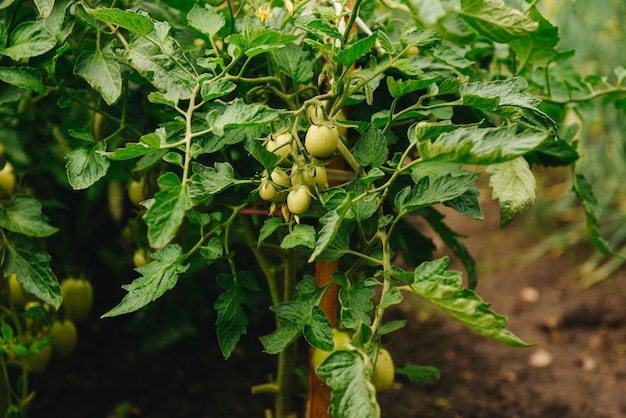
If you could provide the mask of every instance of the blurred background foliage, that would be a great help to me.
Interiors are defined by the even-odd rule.
[[[563,121],[563,127],[577,123],[580,127],[577,135],[580,141],[578,147],[581,157],[577,165],[577,171],[585,176],[591,185],[598,201],[600,228],[603,238],[608,241],[618,257],[606,256],[594,249],[586,259],[581,260],[579,272],[583,286],[588,287],[607,278],[624,264],[626,255],[626,172],[626,121],[624,103],[605,103],[602,97],[587,103],[579,103],[569,108]],[[606,0],[602,2],[567,0],[542,0],[536,5],[544,16],[559,28],[560,42],[556,49],[563,51],[577,50],[568,61],[585,77],[595,74],[614,80],[614,68],[626,65],[626,2],[622,0]],[[571,171],[562,171],[555,176],[555,170],[539,171],[537,175],[539,184],[537,202],[534,208],[526,213],[520,221],[527,225],[526,231],[535,230],[537,244],[522,256],[521,262],[528,262],[548,253],[557,256],[576,245],[590,247],[586,234],[586,219],[572,191]],[[547,236],[542,233],[546,230],[557,231]]]

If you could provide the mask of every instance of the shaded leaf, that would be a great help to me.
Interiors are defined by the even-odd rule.
[[[50,261],[51,257],[45,252],[37,247],[33,241],[23,235],[15,234],[8,234],[9,241],[6,249],[3,270],[5,276],[15,274],[24,291],[36,297],[42,301],[58,309],[62,301],[61,292],[58,281],[50,267]]]
[[[356,281],[353,286],[344,286],[340,288],[338,297],[340,304],[340,315],[341,323],[348,328],[354,329],[359,327],[362,324],[370,325],[371,321],[369,314],[375,306],[371,300],[376,294],[373,288],[365,285],[363,281]]]
[[[538,24],[522,12],[505,4],[503,0],[461,0],[461,9],[459,13],[470,26],[471,26],[480,34],[495,42],[506,43],[512,41],[513,39],[525,36],[537,30]]]
[[[157,299],[176,285],[179,275],[183,273],[187,270],[188,266],[182,264],[185,257],[179,244],[174,244],[161,249],[152,254],[152,261],[144,266],[137,268],[136,271],[141,274],[140,278],[135,279],[132,283],[121,286],[128,292],[117,306],[101,316],[101,318],[116,316],[136,311]]]
[[[0,80],[8,84],[24,89],[30,89],[41,95],[47,95],[47,90],[43,83],[43,77],[40,72],[31,67],[23,66],[18,67],[14,66],[4,66],[0,68]]]
[[[122,27],[141,36],[146,36],[152,32],[154,25],[150,18],[142,14],[129,10],[122,10],[115,8],[104,8],[92,9],[85,6],[85,9],[90,15],[95,17],[100,20]]]
[[[247,329],[248,321],[245,309],[252,309],[255,307],[253,298],[255,293],[260,290],[254,278],[250,272],[244,271],[235,275],[223,274],[218,275],[217,282],[225,291],[219,296],[214,305],[217,315],[216,321],[218,342],[225,358],[229,358],[241,336],[246,333]]]
[[[291,43],[280,49],[272,51],[272,57],[282,72],[293,80],[296,85],[309,83],[313,77],[313,66],[314,62],[309,52],[305,51],[301,46]]]
[[[335,57],[336,61],[345,66],[350,66],[360,58],[366,54],[375,45],[377,37],[376,33],[373,34],[354,43],[350,45],[344,49],[339,51]]]
[[[66,157],[67,162],[66,167],[67,176],[70,184],[74,190],[80,190],[88,188],[104,176],[110,166],[110,162],[105,155],[106,145],[104,142],[97,142],[89,145],[78,147],[70,152]]]
[[[113,105],[119,100],[122,90],[122,78],[119,63],[116,61],[109,44],[104,50],[96,49],[96,51],[86,51],[81,54],[76,61],[74,68],[74,74],[84,78],[94,89],[100,93],[108,105]]]
[[[355,160],[362,166],[379,167],[385,163],[387,156],[387,141],[383,132],[377,128],[371,127],[364,133],[354,146],[353,153]]]
[[[0,206],[0,227],[10,231],[26,235],[38,237],[44,237],[49,236],[57,232],[58,228],[50,225],[48,219],[41,211],[41,205],[34,197],[27,195],[13,195],[10,200],[7,207]]]
[[[39,56],[53,49],[57,43],[56,39],[43,24],[41,20],[29,21],[21,23],[15,27],[11,33],[10,38],[9,47],[0,51],[1,54],[6,55],[15,61],[19,61],[26,58]]]
[[[206,4],[203,7],[195,3],[187,15],[187,20],[190,26],[196,29],[209,37],[213,37],[226,23],[224,16],[216,12],[210,5]]]

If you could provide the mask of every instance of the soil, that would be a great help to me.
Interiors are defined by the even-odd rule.
[[[613,418],[626,416],[626,269],[590,289],[582,289],[577,267],[590,250],[576,246],[562,253],[550,253],[528,263],[520,263],[517,257],[530,249],[541,236],[541,231],[530,236],[528,222],[517,220],[505,229],[499,229],[492,202],[486,202],[488,215],[483,223],[446,212],[453,229],[469,236],[466,242],[478,263],[480,280],[477,291],[496,313],[509,317],[509,329],[525,341],[537,344],[528,348],[514,348],[483,338],[419,299],[408,299],[389,315],[409,320],[408,326],[386,342],[398,367],[411,363],[438,367],[441,377],[427,384],[416,385],[399,376],[391,391],[378,395],[383,417],[544,418]],[[271,322],[255,325],[254,333],[244,336],[232,358],[224,360],[217,348],[212,320],[194,336],[164,350],[143,353],[139,336],[127,331],[131,316],[103,320],[95,319],[80,326],[80,342],[75,356],[64,362],[53,362],[45,373],[31,376],[31,387],[36,393],[30,412],[32,418],[165,418],[262,417],[273,401],[269,395],[252,395],[249,387],[266,381],[273,371],[274,357],[262,353],[258,337],[272,330]],[[102,313],[111,306],[96,306]]]

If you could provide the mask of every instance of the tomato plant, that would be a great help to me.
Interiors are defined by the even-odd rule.
[[[389,389],[395,378],[395,365],[381,341],[407,323],[384,314],[412,294],[427,299],[465,325],[488,338],[517,347],[529,345],[506,328],[507,319],[493,312],[475,291],[478,280],[474,261],[462,238],[445,223],[442,205],[475,220],[483,219],[477,180],[488,175],[492,197],[498,200],[503,228],[535,200],[534,166],[571,166],[573,189],[587,215],[590,240],[605,253],[613,252],[597,231],[594,195],[583,174],[577,171],[578,150],[574,127],[562,124],[567,107],[599,105],[599,97],[624,109],[626,69],[619,67],[611,77],[584,77],[565,61],[570,54],[558,50],[558,29],[543,17],[533,2],[517,8],[498,0],[400,1],[357,0],[330,4],[310,0],[263,3],[230,1],[219,5],[189,0],[177,2],[83,2],[43,0],[29,4],[8,0],[0,8],[1,113],[6,154],[17,180],[2,183],[0,214],[4,278],[15,274],[24,291],[51,307],[52,314],[78,321],[87,318],[94,297],[89,281],[69,279],[59,284],[41,243],[67,232],[51,225],[37,196],[51,208],[66,206],[43,199],[50,184],[71,202],[68,189],[88,196],[107,194],[110,215],[125,226],[125,237],[135,248],[150,248],[151,258],[134,260],[136,278],[123,286],[126,293],[101,318],[133,313],[164,296],[184,277],[204,268],[222,291],[213,301],[218,344],[225,359],[231,356],[258,309],[274,314],[276,330],[259,338],[266,353],[277,356],[275,380],[268,383],[275,394],[274,417],[285,418],[300,408],[290,403],[296,382],[294,372],[298,343],[329,353],[335,347],[333,328],[342,328],[352,336],[349,349],[335,351],[316,368],[330,392],[330,405],[324,405],[334,417],[379,417],[376,389]],[[4,353],[26,345],[23,322],[8,291],[2,332]],[[449,269],[450,257],[434,258],[433,237],[415,225],[420,217],[462,263],[468,275]],[[422,381],[426,368],[404,364],[399,374],[410,381]],[[315,276],[316,266],[332,266],[331,275]],[[93,268],[73,259],[71,270]],[[45,346],[49,341],[37,335],[30,343]],[[52,177],[37,170],[53,166]]]

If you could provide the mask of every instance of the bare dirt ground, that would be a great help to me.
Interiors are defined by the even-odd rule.
[[[510,330],[535,346],[523,349],[509,347],[482,337],[417,299],[406,300],[392,315],[408,319],[408,326],[395,334],[388,345],[398,367],[408,363],[435,366],[440,370],[441,379],[425,385],[416,385],[399,378],[391,390],[379,396],[384,418],[440,417],[451,418],[616,418],[626,416],[626,269],[596,286],[584,291],[575,270],[589,249],[572,249],[558,255],[549,254],[523,266],[514,258],[531,247],[524,222],[515,221],[508,229],[499,230],[497,216],[489,215],[483,223],[450,214],[448,220],[455,230],[470,236],[467,243],[478,262],[480,277],[478,292],[496,313],[508,316]],[[257,337],[266,331],[245,336],[233,357],[225,362],[217,352],[212,325],[190,341],[160,352],[141,353],[138,339],[125,331],[127,317],[102,321],[95,319],[80,329],[81,337],[77,353],[68,362],[52,364],[45,374],[32,376],[32,387],[37,393],[31,411],[32,418],[165,418],[262,417],[264,409],[272,406],[271,398],[250,394],[250,386],[264,382],[273,370],[273,358],[262,353]],[[489,209],[493,214],[493,203],[486,202]]]

